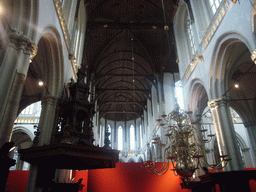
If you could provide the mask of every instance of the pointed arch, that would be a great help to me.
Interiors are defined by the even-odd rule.
[[[209,99],[208,100],[208,95],[203,82],[202,81],[198,79],[194,79],[191,83],[187,100],[189,104],[189,110],[195,112],[193,113],[201,114],[202,114],[203,110],[207,107],[207,103]]]
[[[225,84],[226,82],[228,67],[231,67],[226,65],[228,65],[228,63],[230,54],[232,54],[232,49],[237,43],[241,43],[245,44],[249,51],[251,52],[253,51],[252,46],[253,48],[252,44],[247,41],[246,38],[241,35],[237,33],[231,32],[233,33],[226,33],[219,37],[215,45],[211,61],[210,76],[210,90],[213,90],[209,96],[210,100],[222,97],[222,96],[226,91],[227,85]]]
[[[181,76],[182,77],[185,73],[187,67],[190,62],[192,54],[190,48],[189,50],[190,44],[187,33],[186,34],[187,28],[187,22],[189,15],[189,10],[187,4],[186,5],[185,1],[180,1],[179,6],[174,19],[174,32],[176,41],[178,61],[179,61],[179,69]]]
[[[38,74],[42,79],[46,83],[45,86],[48,90],[48,94],[53,97],[59,97],[62,91],[64,84],[64,68],[62,48],[62,44],[61,40],[60,35],[57,30],[53,27],[49,27],[45,29],[44,29],[42,33],[42,35],[38,43],[38,53],[34,59],[32,63]]]

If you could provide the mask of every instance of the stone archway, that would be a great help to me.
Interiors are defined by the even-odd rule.
[[[29,164],[21,160],[20,159],[18,154],[18,150],[20,149],[24,149],[29,147],[32,145],[32,141],[34,137],[30,131],[25,127],[22,126],[16,127],[13,129],[12,140],[11,140],[16,148],[14,151],[13,149],[12,158],[16,160],[16,164],[13,169],[20,170],[24,170],[22,169],[28,170],[29,166]]]
[[[143,162],[143,158],[141,157],[139,157],[138,162]]]
[[[187,100],[189,104],[189,110],[193,112],[193,118],[196,118],[196,115],[201,115],[204,109],[207,105],[208,100],[209,101],[207,92],[204,85],[202,81],[198,79],[196,79],[191,82],[191,84],[190,89]]]
[[[248,68],[250,71],[255,65],[251,59],[251,51],[252,44],[239,34],[235,33],[229,33],[221,36],[216,44],[213,54],[213,57],[211,66],[210,83],[209,102],[215,125],[218,144],[220,153],[227,154],[231,158],[236,160],[231,161],[225,170],[243,170],[242,160],[237,142],[236,136],[229,106],[235,109],[243,119],[243,123],[247,122],[248,118],[252,117],[253,113],[249,112],[253,106],[255,106],[254,101],[247,100],[247,97],[241,97],[242,95],[246,96],[245,92],[238,91],[234,86],[236,81],[244,82],[243,90],[246,90],[252,92],[248,95],[256,95],[254,89],[248,89],[248,85],[256,84],[252,81],[246,81],[246,78],[241,81],[241,73],[243,74],[247,73]],[[251,140],[255,141],[255,137]],[[249,107],[248,103],[251,103]]]
[[[128,160],[128,163],[134,163],[136,161],[132,158]]]
[[[32,62],[29,66],[27,77],[25,81],[23,90],[19,106],[19,113],[29,105],[33,103],[38,101],[42,101],[42,112],[39,127],[44,127],[48,131],[39,130],[43,133],[44,140],[50,140],[54,118],[54,116],[49,117],[49,114],[55,114],[55,110],[57,99],[61,96],[62,90],[64,86],[63,77],[64,70],[62,54],[62,48],[59,35],[53,28],[48,28],[43,31],[45,32],[41,38],[38,43],[38,51]],[[39,86],[39,81],[43,81],[43,86]],[[47,118],[51,118],[47,120]]]

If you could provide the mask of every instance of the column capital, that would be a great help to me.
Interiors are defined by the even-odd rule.
[[[58,98],[51,96],[47,96],[49,97],[44,97],[42,101],[42,105],[46,104],[55,105],[58,99]]]
[[[252,61],[256,64],[256,48],[253,52],[252,50],[251,57]]]
[[[9,34],[8,32],[9,42],[9,46],[10,46],[17,50],[22,49],[24,54],[30,55],[30,59],[32,60],[35,56],[37,53],[37,47],[29,38],[24,35],[23,36],[23,32],[10,32]]]
[[[214,99],[208,102],[209,109],[210,108],[214,108],[218,106],[222,106],[227,104],[227,100],[223,98],[217,98],[219,99]]]

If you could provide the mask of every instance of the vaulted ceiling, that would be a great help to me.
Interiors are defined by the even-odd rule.
[[[84,52],[84,60],[86,61],[87,75],[89,80],[95,88],[95,97],[97,104],[97,109],[101,117],[112,120],[121,121],[135,119],[143,116],[143,110],[146,110],[146,103],[147,99],[151,99],[151,88],[156,85],[156,81],[161,81],[162,73],[167,72],[173,73],[179,71],[176,61],[174,35],[173,37],[172,23],[178,2],[178,0],[88,0],[86,3],[87,15],[88,19]]]

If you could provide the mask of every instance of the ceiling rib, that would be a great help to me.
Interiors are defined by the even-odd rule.
[[[99,108],[96,110],[98,111],[102,109],[105,105],[112,104],[122,104],[127,105],[134,104],[139,106],[143,109],[146,110],[145,106],[142,105],[141,102],[131,101],[105,101],[107,102],[102,102],[98,103]]]
[[[134,120],[140,117],[142,118],[144,113],[147,109],[147,103],[151,98],[152,88],[158,89],[158,83],[157,75],[161,78],[164,73],[174,73],[178,72],[178,65],[176,62],[175,43],[172,37],[168,39],[168,35],[172,35],[173,25],[171,18],[175,13],[176,8],[174,7],[180,0],[163,0],[166,13],[163,8],[163,4],[158,0],[87,0],[87,7],[88,19],[86,23],[87,27],[84,51],[84,60],[87,67],[87,77],[94,91],[95,101],[97,101],[97,110],[101,117],[115,121],[121,121]],[[166,23],[169,27],[168,31],[163,30]],[[167,22],[165,22],[164,15],[166,14]]]
[[[104,28],[115,29],[131,29],[131,23],[129,22],[88,22],[87,25],[88,29]],[[132,23],[132,30],[135,29],[145,29],[160,30],[164,31],[164,27],[165,25],[166,24],[157,22],[153,23],[154,22],[150,23]]]

